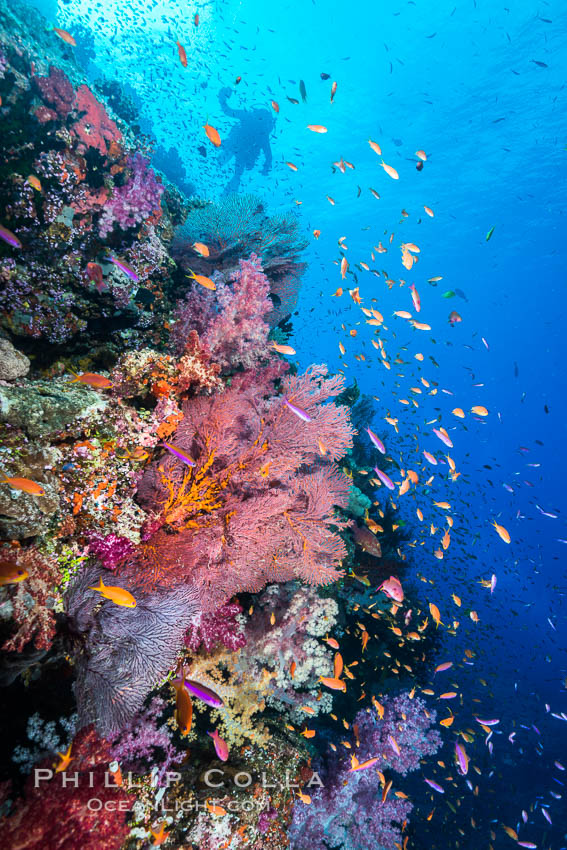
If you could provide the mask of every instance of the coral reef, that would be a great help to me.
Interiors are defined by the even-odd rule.
[[[188,585],[178,584],[169,590],[143,595],[132,588],[136,593],[136,607],[131,609],[121,607],[109,601],[100,603],[100,596],[91,588],[97,586],[100,573],[92,568],[81,573],[66,593],[66,610],[70,621],[69,626],[78,641],[76,692],[80,726],[95,723],[99,732],[106,737],[116,734],[128,724],[140,709],[147,694],[174,664],[182,639],[198,609],[197,594]]]
[[[36,783],[33,773],[26,783],[25,798],[17,804],[10,816],[3,818],[0,822],[6,846],[23,850],[36,850],[59,847],[64,848],[81,847],[87,850],[119,850],[128,835],[127,813],[135,798],[121,788],[106,783],[108,767],[112,757],[108,743],[99,738],[92,728],[87,727],[78,734],[73,743],[71,767],[77,774],[77,782],[64,785],[62,780],[53,774],[52,759],[37,765],[45,779]],[[100,805],[88,805],[91,800],[99,801]]]
[[[408,603],[395,604],[377,590],[381,580],[401,572],[400,528],[371,475],[373,449],[362,432],[375,413],[372,403],[321,364],[299,371],[278,353],[286,342],[303,272],[301,220],[291,213],[272,215],[255,195],[232,195],[215,202],[188,197],[182,160],[173,149],[159,151],[165,173],[185,180],[176,187],[154,169],[151,139],[141,135],[138,104],[118,82],[86,80],[76,58],[95,64],[93,32],[77,21],[75,50],[33,10],[24,17],[18,0],[0,14],[0,195],[0,439],[1,634],[0,681],[7,685],[6,734],[22,767],[53,770],[57,751],[61,770],[39,788],[17,776],[2,833],[9,846],[145,850],[150,845],[269,850],[293,846],[394,847],[412,804],[392,794],[380,804],[386,770],[403,776],[440,745],[424,704],[411,693],[381,696],[387,683],[399,690],[405,672],[422,668],[433,639]],[[341,739],[358,759],[378,758],[377,770],[353,773],[341,754],[327,755],[327,744]],[[22,711],[22,702],[45,687],[54,691],[52,713]],[[327,780],[307,806],[298,791],[318,786],[316,768]],[[70,744],[68,768],[80,781],[64,788],[59,780]],[[217,789],[206,783],[211,771],[224,777]],[[364,707],[381,697],[382,717]],[[132,770],[136,788],[123,779]]]
[[[18,630],[2,645],[4,650],[21,652],[26,643],[33,640],[35,647],[42,650],[50,648],[56,630],[54,611],[56,596],[55,589],[59,582],[59,572],[56,563],[50,558],[42,555],[34,546],[24,548],[17,547],[9,549],[2,548],[1,553],[3,570],[9,567],[13,570],[26,574],[26,578],[10,588],[5,588],[2,592],[8,595],[12,609],[11,617]]]
[[[275,326],[293,311],[299,289],[299,281],[305,269],[305,264],[299,258],[307,243],[299,236],[299,222],[293,214],[270,216],[261,200],[253,195],[230,194],[217,201],[191,211],[182,227],[177,230],[172,249],[174,255],[186,269],[191,268],[206,274],[212,268],[223,271],[235,268],[239,259],[247,259],[252,253],[258,256],[265,274],[269,278],[273,305],[267,320],[271,326]],[[191,248],[196,241],[206,244],[210,252],[208,257],[198,256]]]
[[[406,821],[413,807],[407,799],[393,797],[392,791],[386,799],[381,798],[381,789],[374,768],[352,772],[352,760],[333,756],[327,767],[323,787],[311,793],[311,806],[296,803],[290,835],[292,848],[341,846],[347,850],[373,850],[378,847],[393,850],[402,842],[401,824]],[[436,714],[426,715],[424,703],[417,698],[412,699],[406,692],[383,701],[384,716],[380,718],[375,710],[360,711],[353,724],[353,734],[349,736],[354,755],[360,764],[372,758],[378,758],[377,769],[381,772],[392,770],[403,776],[417,769],[422,758],[436,753],[441,742],[439,733],[431,729]]]
[[[105,203],[98,224],[100,234],[104,239],[116,225],[124,231],[154,216],[156,223],[161,213],[160,201],[165,188],[158,181],[154,173],[148,166],[148,161],[138,152],[127,160],[126,166],[130,173],[128,181],[123,185],[115,188],[112,197]]]
[[[207,355],[219,366],[223,373],[232,372],[239,368],[252,369],[268,357],[268,336],[270,328],[263,318],[272,310],[272,304],[268,297],[270,286],[268,279],[263,273],[259,259],[253,253],[248,261],[239,260],[239,270],[232,274],[229,281],[217,278],[214,298],[205,298],[193,288],[187,295],[184,303],[177,308],[175,314],[176,320],[172,335],[178,353],[183,353],[190,331],[199,333],[200,342]]]
[[[347,505],[349,483],[341,471],[332,463],[348,450],[353,440],[347,410],[326,402],[343,388],[343,377],[327,378],[325,367],[311,367],[305,375],[282,380],[283,392],[306,410],[312,421],[303,423],[285,404],[281,397],[259,398],[257,384],[234,379],[229,389],[211,399],[195,398],[186,403],[173,441],[195,460],[194,470],[170,456],[150,465],[139,483],[138,498],[147,511],[159,512],[163,528],[143,545],[139,558],[121,569],[126,576],[142,573],[149,585],[168,584],[176,580],[191,581],[202,593],[204,611],[214,610],[239,591],[257,592],[269,581],[284,581],[297,577],[312,584],[327,584],[342,575],[336,569],[347,551],[337,531],[348,525],[334,513],[334,505]],[[326,455],[322,458],[318,443],[325,441]]]

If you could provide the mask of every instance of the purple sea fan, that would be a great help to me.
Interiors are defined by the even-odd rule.
[[[130,584],[128,588],[137,600],[136,608],[126,608],[102,599],[97,592],[88,588],[96,586],[101,575],[100,568],[83,570],[68,591],[65,600],[70,630],[77,642],[76,665],[77,677],[75,687],[80,727],[94,722],[100,734],[107,738],[119,733],[140,709],[147,694],[174,665],[178,651],[182,648],[184,635],[198,611],[197,594],[190,585],[179,583],[165,590],[143,593]]]

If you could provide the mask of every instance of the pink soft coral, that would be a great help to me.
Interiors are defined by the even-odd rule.
[[[204,293],[199,289],[192,289],[184,302],[177,309],[173,336],[178,352],[182,351],[191,330],[198,330],[203,348],[225,373],[240,367],[248,370],[269,356],[268,336],[270,328],[263,318],[272,310],[272,303],[269,298],[270,282],[263,272],[260,260],[253,253],[248,260],[240,260],[239,269],[228,281],[218,275],[216,294]]]

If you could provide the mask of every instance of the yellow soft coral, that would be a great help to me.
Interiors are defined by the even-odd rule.
[[[230,746],[239,748],[248,740],[261,747],[265,747],[271,737],[267,727],[255,716],[265,709],[265,698],[271,690],[270,676],[265,676],[261,682],[237,667],[239,652],[220,648],[213,653],[206,655],[188,653],[184,661],[187,678],[205,685],[219,695],[224,703],[222,707],[211,710],[197,699],[193,701],[194,709],[197,713],[209,710],[211,720]]]

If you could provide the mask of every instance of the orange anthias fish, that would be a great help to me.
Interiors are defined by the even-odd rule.
[[[60,762],[55,766],[55,772],[57,773],[65,771],[69,764],[72,758],[71,755],[72,743],[68,749],[65,753],[57,752],[57,754],[60,758]]]
[[[396,169],[382,161],[380,164],[388,175],[393,179],[397,180],[399,179],[399,175]]]
[[[73,372],[71,373],[75,375],[74,380],[72,380],[67,383],[80,383],[99,389],[106,389],[112,387],[113,385],[109,379],[102,375],[95,373],[86,372],[79,375]]]
[[[70,33],[63,29],[54,27],[53,30],[64,42],[72,46],[76,46],[76,41]]]
[[[290,346],[283,344],[279,344],[273,341],[273,349],[277,352],[281,354],[288,355],[295,355],[297,351]]]
[[[361,763],[358,760],[354,754],[351,757],[351,767],[349,772],[353,772],[370,768],[379,761],[378,757],[371,758]]]
[[[321,134],[327,133],[327,129],[325,126],[321,125],[307,125],[307,128],[312,131]]]
[[[202,275],[198,275],[191,271],[191,274],[187,276],[191,278],[202,286],[207,289],[214,291],[216,290],[216,285],[212,279],[206,276]]]
[[[172,681],[171,683],[176,692],[176,719],[179,730],[182,736],[187,735],[190,731],[192,726],[193,706],[191,698],[187,689],[184,684],[184,673],[183,670],[179,681]]]
[[[202,126],[205,131],[207,136],[214,146],[220,147],[221,143],[220,135],[216,129],[208,124],[206,124]]]
[[[440,612],[437,606],[433,603],[429,603],[429,608],[434,621],[436,624],[437,628],[441,622],[440,616]]]
[[[0,561],[0,587],[10,584],[18,583],[29,577],[29,573],[23,568],[18,566],[15,562],[7,560]]]
[[[221,806],[215,804],[211,804],[208,799],[205,803],[206,810],[213,814],[217,816],[222,816],[227,814],[227,811]]]
[[[327,687],[333,690],[337,690],[346,691],[346,684],[344,681],[334,677],[320,677],[319,681]]]
[[[88,588],[101,593],[102,596],[117,605],[130,608],[136,607],[136,601],[132,594],[123,588],[118,586],[106,586],[103,581],[102,577],[99,578],[99,587],[90,587]]]
[[[497,532],[499,536],[504,542],[508,544],[512,541],[509,533],[506,528],[493,521],[493,525]]]
[[[185,69],[188,65],[188,62],[186,52],[184,48],[178,40],[176,43],[178,48],[179,58],[182,65]]]
[[[3,479],[0,483],[6,483],[14,489],[25,492],[31,495],[42,496],[45,492],[43,487],[35,482],[29,479],[21,477],[8,477],[3,474]]]
[[[157,831],[150,829],[153,840],[152,846],[156,847],[159,846],[165,842],[169,836],[169,832],[165,832],[166,821],[162,821]]]
[[[198,253],[203,257],[209,257],[210,253],[208,246],[203,243],[195,242],[192,247]]]

